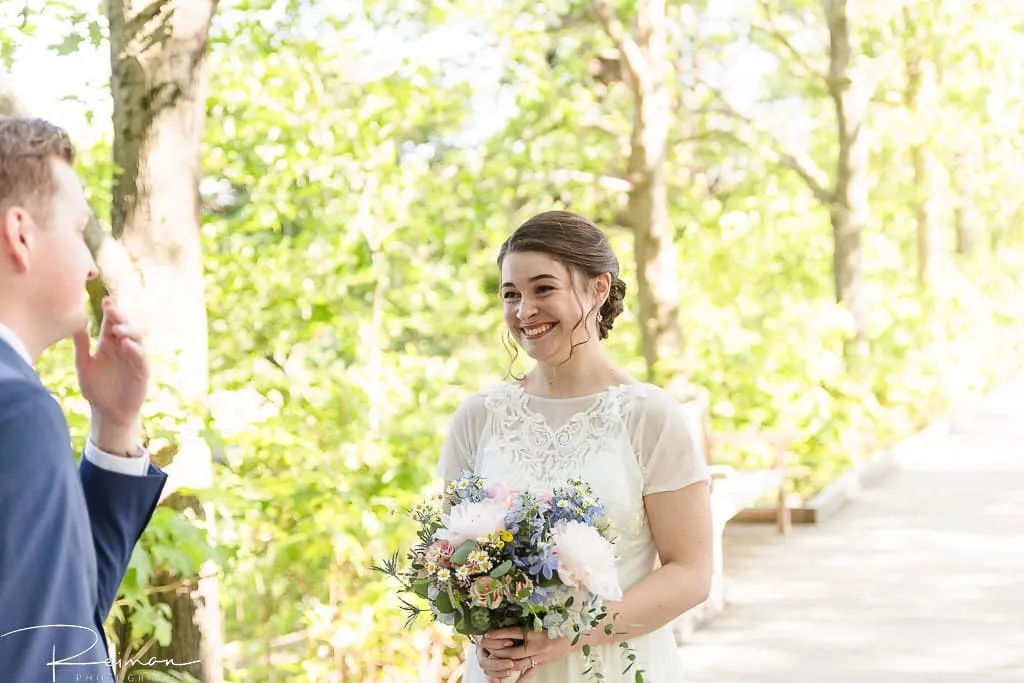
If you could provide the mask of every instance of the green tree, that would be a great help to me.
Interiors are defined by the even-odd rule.
[[[205,116],[206,42],[217,0],[181,2],[112,0],[107,4],[112,72],[114,181],[111,202],[112,236],[123,245],[137,274],[138,289],[119,281],[118,301],[147,332],[147,345],[154,367],[155,399],[164,415],[193,416],[179,420],[176,431],[153,456],[155,460],[170,467],[169,495],[162,503],[197,519],[207,518],[207,511],[191,489],[208,488],[212,482],[211,456],[202,435],[203,416],[194,412],[202,406],[208,387],[207,326],[199,219],[200,144]],[[207,683],[223,680],[221,615],[216,576],[208,571],[197,580],[162,566],[154,576],[162,590],[152,598],[169,606],[172,638],[153,638],[136,650],[131,621],[125,621],[119,635],[123,657],[193,663],[179,668]],[[133,676],[142,665],[124,667],[121,675]]]

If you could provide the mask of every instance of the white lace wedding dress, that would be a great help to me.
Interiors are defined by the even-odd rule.
[[[594,395],[562,399],[542,398],[527,394],[518,383],[504,383],[472,395],[458,409],[449,428],[438,470],[446,482],[457,478],[464,469],[516,488],[549,487],[570,477],[589,480],[616,526],[619,579],[624,591],[655,569],[657,556],[643,504],[643,495],[679,489],[709,477],[707,465],[695,450],[680,406],[670,394],[651,384],[635,383],[616,386]],[[673,633],[668,626],[630,641],[647,683],[682,683],[684,676]],[[583,673],[587,666],[582,654],[539,668],[536,683],[575,683],[592,679]],[[623,674],[626,662],[622,648],[611,644],[591,651],[607,683],[634,682],[634,671]],[[487,682],[471,649],[462,683]]]

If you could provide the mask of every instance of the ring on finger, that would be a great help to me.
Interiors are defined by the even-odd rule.
[[[536,668],[537,665],[534,657],[530,656],[529,658],[530,662],[530,667],[531,669]]]

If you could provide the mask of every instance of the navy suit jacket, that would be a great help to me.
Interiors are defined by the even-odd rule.
[[[145,476],[138,477],[102,470],[83,457],[76,473],[67,424],[60,407],[33,370],[10,346],[0,339],[0,680],[21,683],[80,681],[112,683],[114,679],[102,627],[118,591],[134,547],[153,514],[167,476],[153,465]]]

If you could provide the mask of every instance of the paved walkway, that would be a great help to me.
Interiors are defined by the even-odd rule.
[[[1018,381],[993,394],[971,410],[933,427],[898,448],[898,470],[860,494],[860,498],[818,527],[797,526],[792,537],[780,539],[766,526],[734,526],[726,530],[725,562],[730,605],[682,646],[690,683],[1024,683],[1024,381]]]

